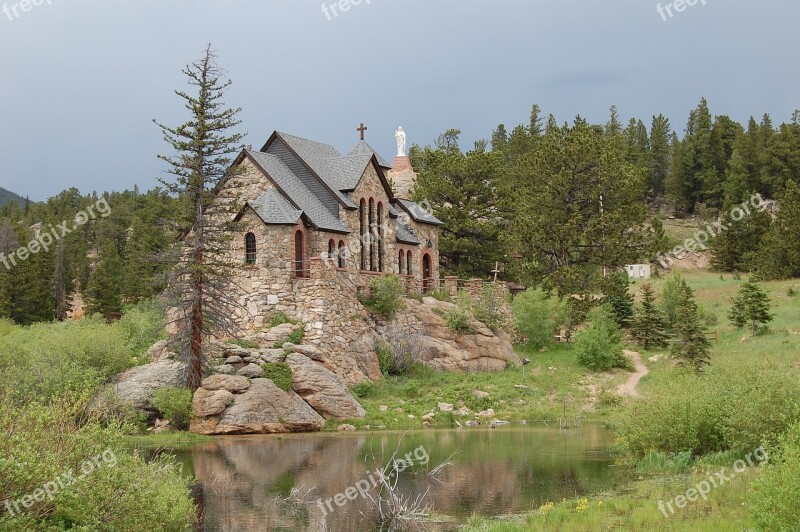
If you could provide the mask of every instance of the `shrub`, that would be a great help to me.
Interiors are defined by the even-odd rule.
[[[374,390],[374,386],[372,382],[368,381],[363,381],[352,388],[352,392],[359,398],[363,399],[368,397],[372,394]]]
[[[591,325],[577,335],[575,347],[578,363],[594,371],[608,371],[614,368],[631,369],[631,363],[624,355],[619,329],[614,316],[608,307],[604,306],[596,309],[590,313]]]
[[[539,288],[530,288],[515,297],[512,304],[515,325],[518,332],[525,336],[527,345],[532,348],[539,349],[548,345],[553,342],[554,337],[566,319],[566,305],[555,297],[551,297]]]
[[[365,303],[384,319],[388,320],[392,318],[396,311],[402,308],[404,289],[398,277],[394,275],[376,278],[371,283],[371,296]]]
[[[668,327],[671,331],[679,320],[679,310],[682,300],[682,296],[681,292],[683,279],[679,271],[675,270],[667,279],[664,283],[660,299],[661,303],[661,310],[666,320]]]
[[[295,324],[298,322],[290,318],[285,312],[281,311],[277,311],[272,314],[270,320],[271,327],[275,327],[284,324],[288,323]]]
[[[287,338],[287,341],[293,344],[297,345],[301,344],[305,335],[305,328],[301,328],[291,333]]]
[[[248,340],[234,339],[230,343],[246,349],[256,349],[260,347],[257,343]]]
[[[445,311],[444,318],[449,328],[458,332],[468,330],[470,329],[470,313],[460,306],[456,306]]]
[[[286,363],[266,363],[261,366],[264,371],[264,377],[271,380],[277,387],[287,392],[291,389],[293,381],[293,373],[291,367]]]
[[[195,510],[185,481],[176,462],[165,456],[147,462],[138,454],[127,449],[120,426],[102,427],[94,418],[85,416],[85,402],[60,399],[48,405],[31,403],[17,407],[4,400],[0,406],[0,431],[4,436],[0,441],[0,500],[17,499],[59,478],[67,471],[72,471],[81,478],[66,489],[55,490],[53,498],[45,497],[13,518],[6,511],[0,512],[0,530],[151,530],[155,522],[163,530],[188,531],[193,529]],[[90,474],[81,475],[81,467],[88,461],[93,462],[92,457],[99,457]],[[74,421],[82,419],[80,427]]]
[[[506,316],[504,312],[505,301],[498,293],[496,285],[492,284],[484,283],[481,289],[480,295],[472,304],[472,313],[476,319],[494,331],[501,330],[506,324]]]
[[[188,428],[192,413],[192,406],[193,394],[190,389],[168,386],[160,389],[155,392],[152,402],[154,407],[166,418],[170,420],[172,425],[177,429],[184,430]]]
[[[781,438],[780,446],[770,453],[770,461],[773,462],[753,484],[749,502],[751,517],[758,530],[774,532],[787,532],[800,530],[800,425],[795,425]]]
[[[422,360],[420,335],[402,327],[395,323],[389,323],[384,332],[385,342],[377,342],[376,349],[382,373],[386,375],[408,375],[416,364]]]
[[[763,443],[773,443],[794,423],[800,421],[800,383],[793,373],[778,367],[764,365],[753,367],[723,366],[710,369],[706,374],[698,375],[679,369],[655,389],[619,413],[616,423],[620,442],[630,455],[640,457],[652,450],[669,453],[690,452],[696,456],[718,451],[751,451]]]
[[[439,301],[446,302],[450,302],[452,299],[449,293],[449,291],[443,288],[440,288],[432,292],[428,295]]]

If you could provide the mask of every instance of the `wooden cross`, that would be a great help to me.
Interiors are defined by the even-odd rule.
[[[357,131],[360,132],[360,138],[362,141],[365,140],[365,132],[369,129],[364,125],[363,121],[358,129],[357,127]]]
[[[496,262],[496,264],[495,269],[490,272],[493,274],[494,274],[494,283],[497,283],[497,279],[498,275],[501,271],[499,267],[499,262]]]

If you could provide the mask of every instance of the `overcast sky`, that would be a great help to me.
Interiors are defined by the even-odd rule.
[[[501,122],[510,127],[527,120],[533,102],[564,122],[579,114],[595,122],[606,122],[609,107],[616,103],[624,120],[665,113],[679,132],[684,128],[689,110],[705,95],[714,115],[727,114],[740,121],[769,112],[776,124],[790,119],[792,111],[800,107],[800,78],[797,23],[800,16],[799,0],[698,0],[695,6],[661,17],[653,0],[492,0],[366,0],[344,12],[323,9],[321,0],[48,0],[23,12],[17,0],[7,0],[0,22],[0,186],[39,201],[73,185],[84,192],[154,187],[164,168],[155,155],[169,151],[152,119],[175,125],[188,118],[173,90],[186,86],[179,69],[200,56],[207,42],[212,42],[233,84],[226,101],[240,108],[247,143],[259,148],[275,129],[335,145],[341,151],[349,150],[359,137],[355,129],[362,120],[368,125],[367,140],[386,158],[394,157],[394,129],[403,125],[412,144],[431,144],[438,134],[450,128],[461,128],[464,148],[485,137]]]

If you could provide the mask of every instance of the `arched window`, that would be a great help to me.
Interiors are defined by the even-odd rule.
[[[307,277],[307,269],[305,266],[304,239],[303,231],[299,230],[295,234],[295,249],[294,272],[296,278],[303,278]]]
[[[384,269],[383,229],[383,205],[379,202],[377,206],[377,240],[378,238],[377,253],[378,271],[383,273]]]
[[[360,219],[360,270],[367,270],[366,249],[365,243],[366,233],[365,229],[366,217],[366,201],[362,198],[360,202],[360,209],[359,213]]]
[[[335,242],[332,238],[329,242],[328,247],[328,258],[333,260],[336,256],[336,244]]]
[[[376,271],[375,251],[374,240],[374,228],[375,220],[374,216],[375,206],[374,199],[370,197],[369,202],[368,228],[369,232],[369,271]]]
[[[398,274],[402,275],[403,274],[405,258],[405,255],[402,249],[399,251],[398,260]]]
[[[413,271],[414,271],[412,264],[413,256],[411,251],[407,251],[407,260],[406,271],[407,275],[413,275]]]
[[[345,246],[344,241],[340,240],[338,246],[338,267],[343,269],[346,267],[345,256]]]
[[[247,233],[245,237],[245,260],[246,264],[251,265],[256,264],[257,256],[257,249],[256,238],[253,233]]]

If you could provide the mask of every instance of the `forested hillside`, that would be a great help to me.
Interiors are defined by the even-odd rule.
[[[560,295],[602,292],[602,272],[633,262],[650,262],[676,244],[665,237],[659,218],[673,216],[712,221],[729,216],[730,210],[755,194],[780,202],[776,218],[762,211],[730,224],[730,229],[710,241],[714,267],[722,271],[756,271],[764,277],[777,279],[800,276],[800,187],[800,111],[776,127],[768,115],[740,124],[726,116],[713,116],[705,99],[689,115],[687,123],[679,132],[662,114],[647,120],[633,119],[625,126],[613,106],[607,124],[592,124],[580,117],[563,124],[534,106],[528,122],[508,130],[501,123],[488,139],[467,150],[459,145],[459,130],[448,130],[430,147],[415,146],[410,152],[419,177],[415,193],[418,200],[427,200],[446,224],[441,243],[445,272],[465,277],[487,277],[500,261],[505,279],[555,290]],[[71,188],[46,201],[22,206],[12,200],[0,210],[0,316],[22,324],[65,318],[72,294],[79,288],[91,313],[111,314],[161,291],[168,262],[163,260],[177,238],[176,223],[184,202],[161,189],[143,193],[135,190],[88,195]],[[35,251],[27,244],[44,233],[58,236]],[[32,251],[21,261],[17,251],[24,246]],[[107,214],[99,209],[101,200],[108,208]]]
[[[0,208],[11,202],[16,202],[20,206],[24,206],[26,200],[18,195],[1,187],[0,188]]]

